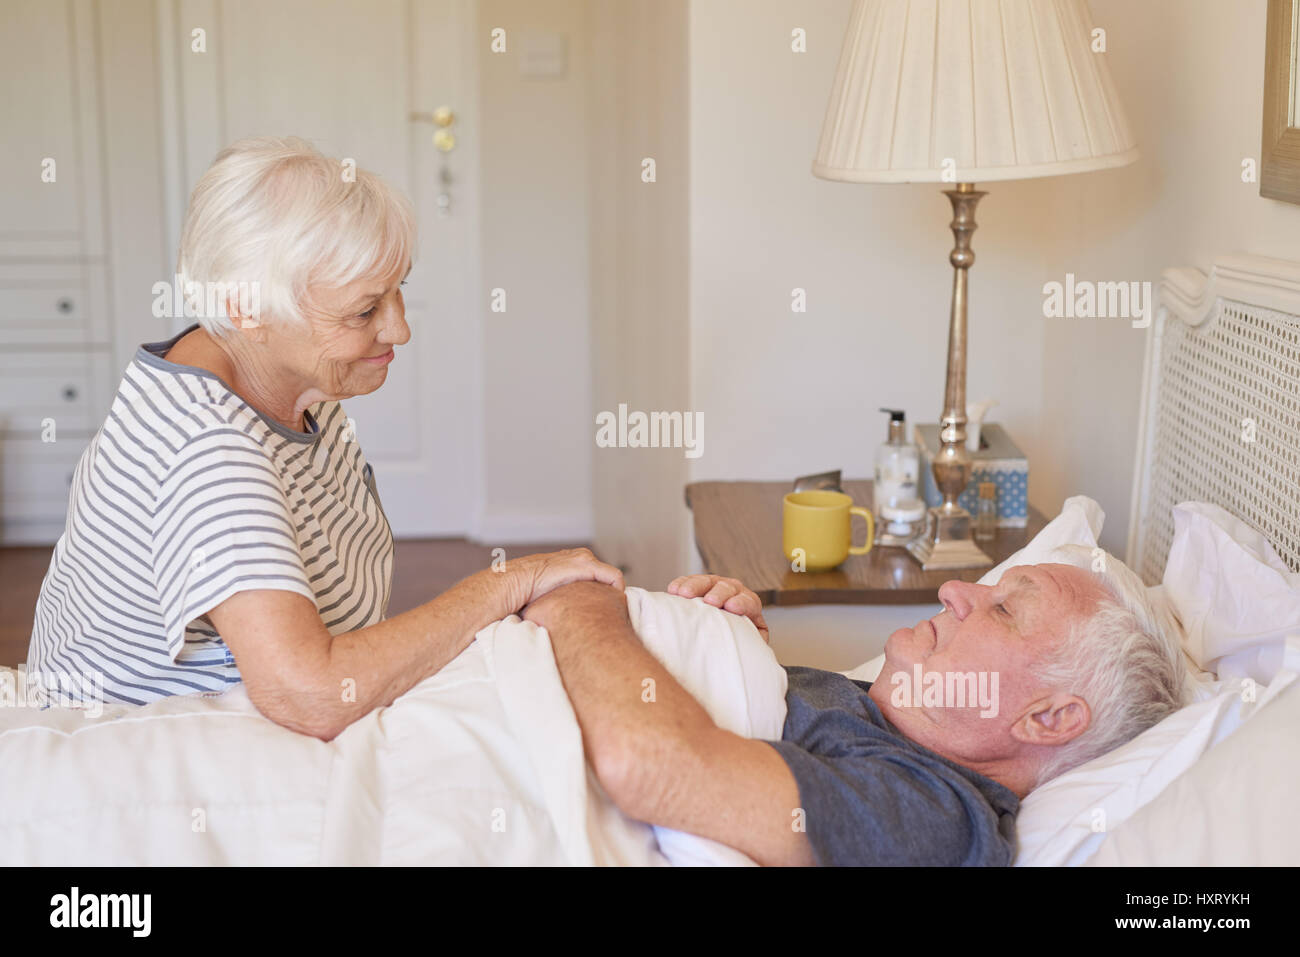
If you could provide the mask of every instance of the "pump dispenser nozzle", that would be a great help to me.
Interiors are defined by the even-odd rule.
[[[905,436],[905,410],[892,409],[881,407],[879,411],[890,414],[887,436],[887,442],[891,445],[899,445],[904,444]]]

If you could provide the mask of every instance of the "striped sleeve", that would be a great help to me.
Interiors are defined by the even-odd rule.
[[[242,590],[277,589],[298,592],[316,603],[298,544],[293,513],[273,461],[255,438],[228,424],[217,422],[198,429],[181,447],[160,484],[154,508],[152,531],[152,559],[169,656],[173,662],[184,645],[187,624]]]

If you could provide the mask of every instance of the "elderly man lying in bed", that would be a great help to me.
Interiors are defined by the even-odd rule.
[[[873,684],[810,668],[788,667],[787,715],[781,741],[752,740],[724,731],[642,645],[630,624],[624,594],[599,583],[579,582],[559,587],[526,607],[523,616],[548,630],[559,671],[576,713],[590,764],[613,802],[629,817],[718,840],[763,864],[939,864],[1006,865],[1014,855],[1014,819],[1024,795],[1059,773],[1115,748],[1181,707],[1183,668],[1179,646],[1161,628],[1134,573],[1113,559],[1101,574],[1063,563],[1012,567],[994,587],[949,580],[939,591],[944,611],[888,637],[884,668]],[[766,637],[758,597],[733,580],[696,576],[675,581],[668,590],[689,596],[711,593],[713,602],[750,615]],[[943,695],[906,687],[918,676],[973,674],[997,700],[945,701]],[[655,680],[654,701],[644,701],[645,678]],[[961,686],[922,679],[927,689]]]

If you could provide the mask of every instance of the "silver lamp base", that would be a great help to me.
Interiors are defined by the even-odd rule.
[[[944,570],[986,567],[992,566],[993,562],[971,539],[972,521],[969,512],[959,507],[936,506],[929,509],[926,534],[907,545],[908,550],[918,561],[924,570]]]

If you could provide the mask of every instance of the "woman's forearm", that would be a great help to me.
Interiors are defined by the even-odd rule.
[[[314,606],[297,595],[285,595],[283,616],[277,621],[267,610],[265,594],[258,605],[232,613],[229,629],[219,623],[222,634],[249,634],[240,666],[251,697],[262,712],[288,728],[329,740],[369,711],[389,704],[427,676],[434,674],[464,650],[479,630],[559,586],[574,581],[595,581],[613,587],[622,599],[623,579],[619,569],[599,561],[587,547],[522,556],[473,574],[419,607],[365,628],[331,638]]]
[[[320,737],[330,738],[370,711],[389,704],[426,677],[437,672],[467,647],[480,629],[517,609],[510,607],[518,591],[506,573],[484,570],[469,576],[426,603],[394,617],[332,638],[321,682],[322,691],[317,697],[326,714],[318,714],[314,723],[325,731]]]

